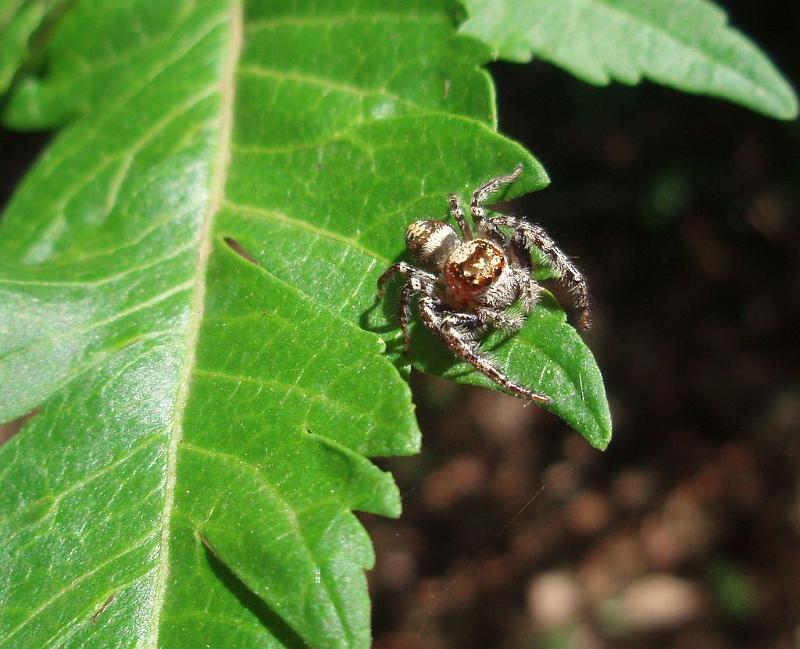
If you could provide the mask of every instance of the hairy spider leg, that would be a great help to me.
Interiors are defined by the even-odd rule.
[[[377,280],[378,294],[378,298],[383,299],[385,292],[385,284],[397,274],[405,275],[411,280],[418,280],[420,287],[418,291],[427,294],[432,295],[436,278],[433,274],[415,267],[405,262],[399,262],[389,267]]]
[[[444,324],[456,326],[460,332],[469,336],[468,340],[472,341],[474,334],[490,327],[503,330],[509,334],[519,330],[524,323],[524,316],[520,314],[510,315],[496,309],[485,307],[479,307],[475,314],[460,312],[449,312],[441,318]],[[473,338],[477,342],[477,337]]]
[[[512,242],[523,246],[529,250],[534,247],[542,251],[553,267],[560,275],[559,281],[567,288],[572,297],[573,305],[579,312],[578,321],[578,328],[585,330],[591,327],[590,300],[587,282],[579,270],[542,227],[512,216],[500,215],[491,219],[495,225],[513,229]]]
[[[538,302],[542,292],[542,288],[535,279],[531,276],[530,263],[524,270],[520,268],[513,270],[517,281],[519,296],[522,301],[522,307],[525,314],[529,314]]]
[[[459,335],[469,344],[475,345],[479,345],[479,336],[485,328],[486,324],[478,315],[470,313],[460,312],[448,312],[443,316],[439,314],[442,322],[446,322],[458,330]],[[436,298],[432,298],[436,309],[441,306],[441,302]],[[440,331],[434,330],[437,335],[440,335]]]
[[[414,294],[419,293],[429,295],[433,294],[433,287],[436,277],[403,261],[389,267],[378,279],[378,299],[384,296],[386,283],[396,274],[402,274],[409,278],[401,290],[400,297],[400,322],[403,339],[404,351],[409,352],[411,342],[409,325],[411,317],[411,301]]]
[[[524,168],[520,162],[510,174],[498,176],[488,181],[479,187],[473,192],[471,204],[471,209],[479,209],[489,196],[498,190],[501,186],[510,184],[517,180],[522,173]]]
[[[496,227],[486,219],[486,213],[483,204],[490,195],[498,190],[501,186],[513,183],[521,174],[523,170],[523,165],[519,163],[511,174],[499,176],[488,181],[476,189],[472,195],[470,206],[470,211],[474,222],[479,232],[487,234],[491,234],[501,237],[503,236]]]
[[[423,288],[418,280],[412,279],[405,283],[401,291],[400,298],[400,323],[403,336],[403,347],[405,353],[410,350],[411,341],[409,325],[411,317],[411,301],[414,294],[423,291]]]
[[[454,354],[466,361],[487,377],[517,396],[542,406],[547,406],[551,405],[551,399],[545,395],[534,392],[522,386],[508,378],[485,357],[476,351],[474,342],[469,340],[458,328],[459,324],[463,327],[467,320],[473,320],[468,314],[453,314],[456,318],[449,315],[442,316],[438,307],[441,303],[436,299],[428,296],[420,297],[419,303],[420,315],[424,323],[432,330],[437,333]],[[474,315],[474,321],[480,322],[480,318]]]
[[[450,194],[449,199],[450,214],[454,218],[462,233],[462,237],[464,241],[468,241],[474,238],[469,225],[466,219],[458,197],[456,194]]]
[[[519,313],[514,313],[510,314],[499,310],[483,307],[479,307],[476,312],[483,323],[488,324],[509,334],[514,333],[520,330],[524,324],[525,318],[523,314]]]

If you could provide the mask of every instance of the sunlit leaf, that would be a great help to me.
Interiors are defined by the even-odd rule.
[[[471,14],[460,30],[490,44],[497,56],[511,61],[526,62],[535,57],[554,63],[589,83],[604,85],[613,80],[628,84],[637,84],[643,77],[684,91],[721,97],[775,118],[792,119],[797,116],[798,105],[795,93],[769,60],[748,38],[728,25],[725,12],[706,0],[461,0]]]
[[[35,412],[25,428],[0,449],[0,647],[247,647],[266,646],[368,647],[369,609],[363,570],[372,564],[372,546],[352,510],[397,516],[401,505],[394,482],[366,458],[414,453],[420,440],[407,385],[396,368],[407,360],[385,350],[396,342],[396,295],[376,306],[375,279],[402,251],[402,230],[412,219],[446,215],[446,197],[524,162],[527,174],[512,188],[515,195],[544,186],[547,177],[529,152],[495,133],[492,87],[480,65],[488,55],[477,43],[454,35],[458,19],[449,2],[386,2],[376,7],[352,1],[241,3],[216,0],[177,2],[74,2],[48,37],[44,75],[18,77],[4,116],[19,128],[60,127],[60,132],[14,195],[0,226],[0,421]],[[533,385],[539,379],[561,391],[553,409],[600,447],[608,440],[607,406],[591,355],[555,308],[544,306],[525,331],[503,345],[511,373]],[[551,357],[546,368],[535,359],[545,350]],[[432,363],[442,347],[417,363]]]

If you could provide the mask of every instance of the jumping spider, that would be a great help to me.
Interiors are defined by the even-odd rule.
[[[436,333],[456,356],[468,362],[485,375],[518,397],[545,406],[551,403],[550,397],[533,391],[515,382],[478,350],[481,335],[489,326],[511,333],[519,330],[541,295],[542,288],[532,276],[531,248],[540,250],[568,290],[578,314],[578,327],[586,330],[590,325],[588,285],[579,271],[542,228],[512,216],[500,215],[488,218],[483,205],[487,198],[502,186],[513,182],[522,174],[523,166],[519,164],[511,174],[494,178],[477,188],[472,195],[470,209],[475,232],[470,228],[456,194],[449,195],[450,212],[461,232],[461,238],[447,222],[432,220],[422,220],[411,223],[405,232],[405,243],[411,257],[426,269],[400,262],[391,266],[378,279],[378,297],[383,298],[386,283],[398,273],[408,278],[400,293],[400,320],[406,352],[410,346],[409,324],[412,298],[418,296],[419,313],[424,324]],[[519,299],[524,313],[507,313],[506,309]],[[511,229],[510,237],[501,228]]]

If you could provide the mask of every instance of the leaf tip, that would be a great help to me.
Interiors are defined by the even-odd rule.
[[[604,398],[604,407],[598,415],[597,420],[598,426],[597,431],[593,434],[588,434],[584,436],[593,448],[601,451],[605,451],[611,442],[612,436],[612,421],[610,411],[607,400]]]
[[[589,440],[591,445],[596,449],[600,451],[606,451],[610,443],[612,435],[610,429],[609,429],[603,433],[601,437]]]
[[[792,121],[796,119],[800,111],[798,105],[798,99],[796,94],[792,88],[788,88],[788,92],[784,104],[772,115],[776,118],[783,121]]]

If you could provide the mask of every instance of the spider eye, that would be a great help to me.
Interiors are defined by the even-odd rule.
[[[414,259],[420,262],[430,264],[435,267],[440,267],[449,255],[459,244],[459,239],[452,227],[443,222],[431,220],[422,220],[411,223],[408,227],[405,234],[405,240],[407,248]]]

